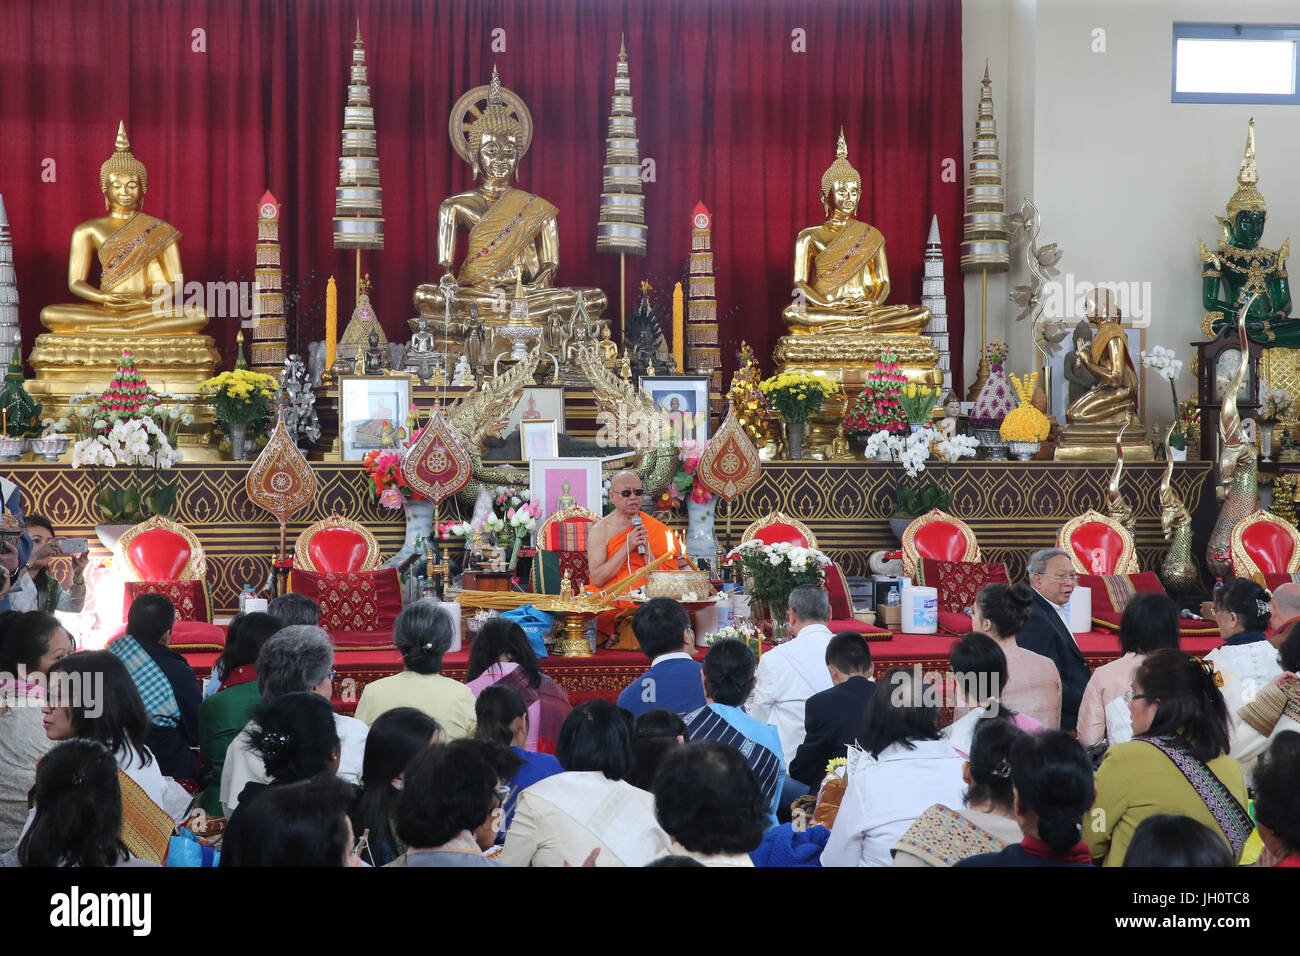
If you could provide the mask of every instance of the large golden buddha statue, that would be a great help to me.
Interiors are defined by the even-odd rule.
[[[438,262],[446,275],[455,275],[452,315],[458,324],[465,322],[472,304],[490,327],[507,323],[517,279],[522,279],[522,291],[529,318],[541,327],[552,310],[566,315],[577,307],[580,295],[591,318],[598,319],[608,300],[602,290],[561,288],[553,285],[559,262],[559,241],[555,207],[544,199],[509,185],[531,143],[534,125],[523,100],[502,85],[494,67],[490,85],[469,91],[452,108],[449,131],[453,147],[482,181],[478,188],[448,197],[440,205],[438,215]],[[418,286],[413,301],[436,333],[443,327],[445,295],[439,284],[433,283]],[[453,271],[458,232],[468,232],[468,245],[458,273]],[[480,114],[478,104],[486,95],[486,107]]]
[[[884,238],[878,229],[854,217],[862,195],[862,177],[847,160],[847,145],[841,129],[834,161],[823,174],[819,193],[827,219],[799,232],[794,245],[794,301],[781,312],[789,333],[780,340],[773,356],[779,369],[800,369],[826,374],[843,386],[847,397],[857,393],[883,352],[893,353],[910,382],[941,386],[938,352],[922,333],[931,320],[927,307],[886,304],[891,288]],[[843,399],[829,401],[813,424],[814,442],[827,440],[843,411]]]
[[[210,337],[198,334],[209,320],[202,308],[173,300],[173,292],[184,283],[178,244],[182,235],[167,222],[141,212],[148,185],[146,168],[131,152],[123,122],[119,124],[114,154],[101,166],[100,184],[108,214],[82,223],[73,229],[68,269],[69,291],[78,298],[77,302],[45,306],[39,316],[48,332],[38,336],[29,360],[37,375],[31,391],[60,399],[85,389],[100,390],[110,380],[125,346],[130,348],[142,373],[156,389],[178,393],[196,393],[198,384],[210,377],[219,359]],[[98,264],[98,284],[92,281],[92,270]]]

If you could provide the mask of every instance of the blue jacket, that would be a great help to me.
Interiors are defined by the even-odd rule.
[[[635,717],[649,710],[659,708],[680,714],[700,708],[705,704],[702,680],[702,665],[693,659],[672,658],[655,664],[646,672],[632,682],[619,696],[618,705],[631,713]]]

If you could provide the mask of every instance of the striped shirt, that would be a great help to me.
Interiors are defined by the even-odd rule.
[[[683,715],[689,739],[715,741],[738,749],[747,761],[764,796],[770,802],[773,823],[787,773],[779,735],[776,726],[755,720],[738,707],[714,703]]]

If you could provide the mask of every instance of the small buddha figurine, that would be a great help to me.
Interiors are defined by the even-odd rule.
[[[502,86],[495,67],[487,91],[487,105],[480,115],[475,109],[452,117],[452,146],[471,167],[475,177],[484,180],[476,189],[446,198],[438,208],[438,263],[447,275],[453,274],[457,233],[462,229],[468,232],[468,246],[456,279],[453,312],[473,302],[496,313],[498,325],[505,322],[503,289],[509,289],[522,277],[528,318],[540,320],[553,310],[569,311],[579,296],[585,295],[588,307],[598,316],[608,301],[602,290],[557,288],[553,284],[559,261],[559,237],[555,207],[542,198],[512,187],[509,180],[517,175],[517,164],[530,147],[533,134],[532,118],[520,97]],[[416,289],[413,300],[422,313],[442,317],[446,295],[436,284],[423,284]]]
[[[1292,303],[1285,261],[1289,256],[1289,237],[1277,252],[1260,246],[1267,216],[1266,204],[1258,189],[1258,174],[1255,161],[1254,121],[1252,117],[1248,130],[1244,156],[1237,178],[1238,188],[1227,204],[1227,217],[1215,217],[1222,230],[1222,238],[1213,252],[1198,238],[1203,269],[1202,295],[1204,307],[1209,315],[1211,334],[1217,334],[1223,326],[1235,327],[1237,312],[1252,294],[1257,295],[1247,311],[1246,324],[1249,337],[1269,347],[1300,348],[1300,319],[1289,319]]]
[[[486,356],[487,340],[486,327],[480,318],[477,304],[471,304],[468,308],[468,315],[465,321],[460,325],[460,331],[464,338],[464,355],[468,358],[470,366],[476,376],[481,376],[483,372],[483,363]]]
[[[841,129],[835,160],[822,176],[820,198],[828,218],[822,223],[802,230],[795,240],[794,281],[799,299],[784,310],[781,317],[793,334],[843,331],[880,333],[889,332],[920,334],[931,320],[928,308],[905,305],[884,305],[891,291],[884,239],[878,230],[854,217],[862,194],[861,176],[847,161],[847,146]]]
[[[1076,362],[1096,378],[1097,385],[1069,404],[1066,412],[1067,422],[1073,424],[1116,423],[1116,427],[1129,419],[1137,424],[1136,409],[1138,377],[1128,351],[1126,338],[1118,322],[1111,318],[1104,307],[1099,307],[1089,319],[1096,329],[1090,349],[1076,353]]]
[[[570,481],[567,477],[563,479],[561,493],[556,500],[556,510],[558,511],[577,506],[576,498],[572,495]]]
[[[141,370],[156,388],[182,390],[182,384],[197,385],[212,375],[219,358],[210,336],[198,335],[208,324],[208,314],[197,305],[183,305],[176,294],[184,276],[179,250],[181,233],[166,222],[141,211],[149,185],[146,167],[132,154],[124,123],[120,123],[113,153],[100,169],[100,187],[108,214],[79,224],[73,229],[68,265],[68,289],[77,301],[45,306],[40,313],[41,324],[50,331],[39,336],[29,359],[38,380],[34,393],[67,395],[85,388],[100,391],[111,377],[124,346],[130,348]],[[98,267],[98,283],[92,281],[92,271]]]
[[[602,323],[600,333],[601,337],[599,344],[601,349],[603,364],[608,368],[615,368],[619,363],[618,349],[616,344],[612,341],[609,323]]]
[[[409,342],[402,366],[402,371],[414,373],[420,380],[422,384],[427,384],[435,367],[440,367],[441,363],[433,335],[429,332],[427,319],[422,315],[416,319],[416,329]]]
[[[363,354],[363,371],[365,375],[381,375],[388,368],[388,354],[387,349],[380,346],[378,331],[371,328],[368,338],[368,347]]]
[[[939,430],[950,440],[958,435],[959,422],[961,414],[960,398],[951,390],[943,405],[945,417],[938,424]]]

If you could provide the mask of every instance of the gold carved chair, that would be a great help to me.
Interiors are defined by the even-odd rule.
[[[902,549],[905,575],[914,579],[918,576],[921,560],[926,558],[950,562],[974,562],[979,560],[980,552],[975,534],[965,522],[936,508],[912,521],[902,534]]]
[[[1300,534],[1294,526],[1273,514],[1258,510],[1234,525],[1230,534],[1230,554],[1234,576],[1253,578],[1263,586],[1265,575],[1282,575],[1300,572]]]
[[[175,581],[202,580],[207,572],[203,547],[195,534],[180,524],[160,515],[156,515],[124,532],[118,541],[118,552],[121,556],[126,578],[133,581]]]
[[[1077,573],[1093,575],[1126,575],[1139,573],[1140,569],[1136,557],[1133,537],[1123,525],[1113,519],[1094,510],[1090,510],[1067,521],[1058,532],[1057,547],[1069,554],[1074,569]]]
[[[373,534],[359,522],[335,514],[311,525],[297,537],[294,550],[294,567],[299,570],[333,573],[376,570],[379,566],[381,556],[377,540]]]
[[[536,529],[537,553],[532,566],[530,587],[534,593],[559,594],[562,578],[567,574],[574,589],[579,589],[591,579],[587,553],[588,532],[600,516],[587,508],[576,505],[555,512],[546,518]]]

